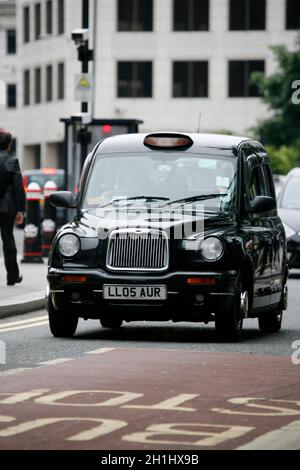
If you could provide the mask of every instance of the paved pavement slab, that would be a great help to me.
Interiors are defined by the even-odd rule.
[[[45,258],[43,264],[19,263],[20,272],[23,276],[23,281],[19,284],[12,286],[7,286],[6,283],[6,271],[5,271],[3,259],[0,259],[0,318],[3,318],[32,311],[43,308],[45,304],[45,298],[47,267],[47,259]]]
[[[44,300],[45,296],[47,264],[47,258],[44,258],[44,264],[25,263],[21,263],[23,256],[24,229],[15,228],[14,233],[18,256],[18,260],[20,272],[23,276],[23,280],[21,284],[17,284],[14,286],[6,286],[6,272],[3,255],[2,246],[2,241],[0,236],[0,318],[3,318],[25,313],[42,308],[45,304]]]

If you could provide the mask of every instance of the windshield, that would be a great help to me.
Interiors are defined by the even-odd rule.
[[[281,206],[282,208],[291,209],[300,209],[300,178],[291,178],[288,182],[284,190]]]
[[[217,155],[176,152],[164,152],[155,151],[151,152],[131,154],[127,153],[121,154],[99,154],[92,169],[87,185],[82,209],[105,207],[119,203],[125,199],[127,207],[143,203],[159,207],[166,206],[173,209],[173,203],[185,208],[191,208],[196,204],[200,204],[205,210],[222,211],[233,210],[235,199],[236,171],[236,158],[225,155]]]

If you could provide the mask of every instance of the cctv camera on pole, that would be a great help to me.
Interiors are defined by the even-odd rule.
[[[89,62],[93,60],[93,50],[89,49],[89,0],[82,0],[82,28],[74,30],[71,36],[77,47],[78,53],[78,59],[82,64],[82,68],[81,75],[76,80],[76,94],[81,102],[81,125],[78,139],[81,146],[81,163],[80,167],[82,168],[88,152],[89,135],[87,126],[91,120],[87,118],[88,114],[88,103],[92,98],[92,92],[93,82],[92,77],[89,73]]]

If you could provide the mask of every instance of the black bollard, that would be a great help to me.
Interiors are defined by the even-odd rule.
[[[49,199],[50,195],[57,191],[57,186],[54,181],[50,180],[45,183],[44,188],[44,215],[42,225],[42,250],[43,256],[48,256],[53,238],[56,232],[57,224],[57,217],[56,208],[51,204]]]
[[[41,222],[40,211],[41,187],[36,183],[30,183],[27,189],[26,196],[26,224],[24,230],[24,247],[22,263],[43,263],[42,255],[41,238],[41,230],[40,226]]]

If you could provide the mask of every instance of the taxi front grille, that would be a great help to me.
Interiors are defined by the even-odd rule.
[[[111,233],[108,246],[107,259],[107,267],[112,270],[156,271],[162,271],[168,268],[169,259],[168,240],[167,236],[164,232],[144,230],[137,231],[120,230]]]

